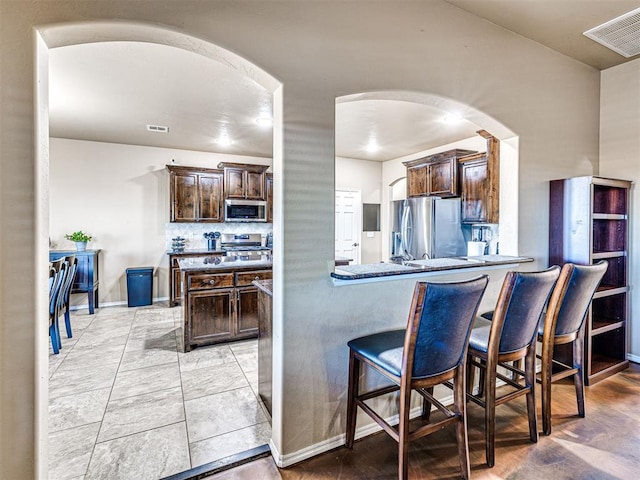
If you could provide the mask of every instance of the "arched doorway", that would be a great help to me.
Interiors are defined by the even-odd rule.
[[[357,185],[368,197],[368,201],[380,204],[381,229],[379,233],[363,232],[360,241],[364,249],[369,248],[368,256],[375,263],[389,261],[389,203],[404,197],[406,169],[402,162],[409,161],[442,151],[458,148],[480,151],[485,150],[485,140],[475,132],[486,130],[501,141],[500,166],[500,245],[504,254],[517,253],[518,210],[518,137],[513,131],[487,114],[452,99],[429,93],[408,91],[376,91],[343,96],[336,99],[336,190]],[[372,164],[379,164],[379,177],[375,179],[372,173]],[[457,116],[457,122],[448,122],[447,117]]]
[[[281,125],[280,90],[282,86],[277,80],[259,68],[237,55],[203,40],[169,29],[137,23],[119,22],[96,22],[48,26],[38,28],[36,54],[38,62],[36,92],[37,96],[36,133],[38,147],[36,151],[36,171],[40,180],[36,191],[38,210],[36,222],[37,237],[36,260],[38,278],[44,279],[46,275],[44,268],[47,249],[46,239],[49,231],[48,209],[49,203],[48,177],[49,167],[48,90],[48,49],[87,43],[121,41],[144,42],[173,47],[188,51],[223,64],[249,77],[273,95],[273,135],[280,135]],[[40,372],[47,372],[46,343],[47,337],[43,330],[36,334],[37,406],[37,437],[39,442],[37,459],[40,476],[45,476],[47,469],[47,375]],[[278,239],[278,232],[281,191],[278,180],[282,171],[282,152],[276,148],[273,153],[274,187],[274,228]],[[38,297],[39,321],[35,324],[44,328],[45,300]],[[274,276],[276,303],[278,305],[278,272]],[[274,261],[274,270],[279,271],[278,260]],[[274,429],[278,428],[275,420]]]

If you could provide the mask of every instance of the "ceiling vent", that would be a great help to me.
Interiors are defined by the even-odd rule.
[[[146,127],[148,131],[159,133],[168,133],[169,129],[169,127],[167,126],[153,125],[147,125]]]
[[[640,54],[640,8],[639,8],[582,33],[586,36],[612,50],[627,58]]]

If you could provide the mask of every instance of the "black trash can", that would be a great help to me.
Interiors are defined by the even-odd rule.
[[[153,267],[140,267],[138,268],[130,268],[126,269],[127,283],[127,287],[128,307],[132,307],[150,305],[152,304],[153,284]]]

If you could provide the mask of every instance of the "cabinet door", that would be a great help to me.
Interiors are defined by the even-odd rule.
[[[199,207],[199,220],[206,222],[223,222],[222,213],[223,186],[222,188],[223,177],[222,174],[201,174],[198,179]]]
[[[258,310],[258,289],[254,287],[237,288],[238,305],[237,310],[237,326],[236,335],[244,337],[251,336],[257,336],[259,319]]]
[[[178,305],[182,298],[181,271],[179,267],[172,267],[171,270],[171,278],[172,280],[170,284],[171,289],[170,294],[170,304],[173,306]]]
[[[185,173],[171,172],[171,200],[170,222],[192,222],[197,221],[198,215],[197,191],[198,179],[198,175],[194,173]]]
[[[428,169],[428,165],[422,165],[424,166],[409,168],[407,170],[407,196],[410,197],[423,196],[428,195],[428,186],[427,181]]]
[[[245,192],[245,198],[255,200],[265,200],[265,177],[264,173],[247,171],[246,173]]]
[[[208,344],[228,340],[232,335],[233,306],[234,294],[234,289],[213,289],[189,293],[188,312],[187,316],[189,323],[187,327],[188,333],[185,346],[188,350],[188,345]]]
[[[488,187],[487,182],[488,177],[487,162],[487,158],[466,162],[462,164],[461,169],[462,210],[462,216],[461,221],[464,223],[487,222],[487,191]]]
[[[273,178],[272,174],[266,174],[265,183],[266,196],[267,206],[267,223],[273,223]]]
[[[224,172],[225,178],[225,194],[226,198],[245,198],[245,170],[237,168],[225,168]]]
[[[441,161],[437,161],[430,164],[427,176],[428,186],[428,191],[429,195],[438,196],[458,196],[457,162],[455,158],[450,158]]]

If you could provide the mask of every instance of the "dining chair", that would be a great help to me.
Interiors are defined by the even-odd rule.
[[[485,409],[485,445],[487,466],[492,467],[495,462],[495,425],[496,407],[523,395],[526,395],[530,440],[537,443],[538,437],[535,395],[536,374],[535,370],[536,356],[535,346],[540,318],[560,271],[560,267],[555,266],[546,270],[538,272],[507,272],[500,291],[491,321],[481,317],[476,318],[470,335],[467,364],[467,368],[470,372],[474,367],[480,370],[480,387],[477,394],[473,394],[472,385],[467,386],[467,398]],[[524,385],[498,371],[498,366],[502,367],[524,379]],[[497,395],[497,382],[498,378],[513,388],[507,388],[508,392]],[[509,363],[524,359],[524,371]],[[473,378],[473,374],[469,373],[469,379]]]
[[[346,447],[352,450],[355,437],[357,406],[374,419],[398,444],[398,476],[402,480],[408,477],[408,452],[409,442],[439,430],[451,424],[455,424],[459,458],[463,477],[467,479],[470,475],[468,443],[466,426],[465,377],[465,358],[471,326],[489,278],[484,275],[467,281],[446,283],[418,282],[415,287],[408,322],[407,329],[387,331],[354,339],[348,342],[349,352],[349,377],[347,406]],[[365,402],[376,397],[399,391],[399,426],[391,426]],[[432,404],[446,416],[443,420],[423,425],[410,432],[409,427],[411,393],[415,389],[423,398],[423,409],[425,419],[430,420],[429,413]],[[361,364],[367,365],[391,381],[393,385],[360,393]],[[454,389],[454,408],[447,408],[433,396],[433,386],[452,380]]]
[[[542,344],[542,352],[540,357],[542,361],[541,380],[543,432],[548,436],[551,432],[551,384],[563,378],[573,377],[579,417],[585,417],[584,392],[583,351],[585,324],[590,303],[608,267],[608,262],[604,260],[594,265],[580,265],[568,263],[563,266],[557,283],[551,296],[545,317],[539,328],[538,339]],[[568,365],[553,357],[555,345],[572,344],[572,366]]]
[[[65,325],[67,336],[67,338],[72,338],[72,333],[70,317],[70,295],[77,269],[78,260],[74,254],[64,257],[67,268],[65,279],[59,299],[58,310],[58,315],[63,312],[65,319]]]
[[[52,266],[50,269],[49,278],[49,335],[51,339],[53,353],[58,354],[61,347],[61,342],[57,320],[59,296],[61,291],[65,275],[65,267],[63,263],[59,270]]]

